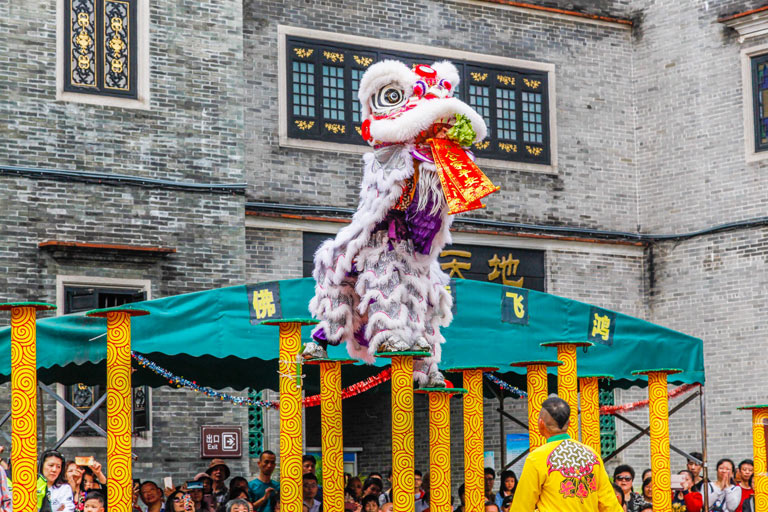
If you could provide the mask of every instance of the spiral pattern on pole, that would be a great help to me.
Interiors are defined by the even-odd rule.
[[[528,365],[527,370],[528,417],[529,435],[529,448],[531,451],[543,445],[546,441],[543,435],[541,435],[538,429],[538,419],[542,403],[547,397],[548,392],[547,369],[546,365]]]
[[[652,473],[652,490],[653,510],[661,512],[671,512],[671,472],[668,415],[667,374],[663,372],[649,372],[648,377],[651,465]]]
[[[320,366],[321,396],[321,440],[323,475],[323,506],[325,510],[344,510],[343,440],[342,419],[341,362],[322,362]]]
[[[36,309],[32,307],[12,307],[11,312],[11,370],[12,392],[12,442],[11,451],[14,510],[21,512],[32,512],[37,509],[36,489],[37,469],[37,391],[36,362]]]
[[[279,386],[280,406],[279,410],[280,422],[280,489],[281,511],[286,512],[303,512],[302,497],[302,481],[303,471],[302,464],[303,442],[301,392],[301,386],[297,385],[296,374],[300,373],[295,362],[301,346],[301,324],[296,322],[280,323],[279,340],[279,365],[280,379]]]
[[[558,367],[557,375],[558,389],[558,396],[562,399],[567,402],[570,407],[570,420],[567,432],[572,439],[579,440],[578,407],[577,366],[577,346],[568,344],[557,344],[558,359],[564,363]]]
[[[132,451],[131,426],[132,407],[131,398],[131,317],[127,312],[116,311],[107,313],[107,453],[108,483],[107,490],[110,509],[116,512],[130,512],[132,508],[132,486],[131,455]]]
[[[430,509],[434,512],[451,512],[451,485],[450,470],[451,466],[450,459],[450,410],[449,406],[450,394],[442,392],[428,392],[429,404],[430,473]]]
[[[599,402],[599,385],[598,378],[594,377],[588,377],[579,379],[580,383],[581,418],[582,438],[583,443],[590,447],[598,456],[601,456],[601,444]]]
[[[464,397],[464,441],[465,475],[465,503],[467,512],[484,512],[484,437],[483,398],[482,390],[483,380],[481,369],[463,370],[464,387],[468,390]]]
[[[392,361],[392,450],[393,476],[393,508],[399,512],[415,512],[414,492],[414,429],[413,392],[413,358],[409,356],[393,356]]]

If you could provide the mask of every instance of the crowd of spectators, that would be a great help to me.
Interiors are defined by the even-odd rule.
[[[134,480],[133,497],[133,512],[280,512],[280,485],[272,476],[276,466],[276,455],[270,451],[263,451],[258,459],[259,475],[250,481],[240,475],[232,477],[230,469],[223,459],[213,459],[206,470],[175,487],[168,477],[161,483],[150,480]],[[709,506],[708,512],[754,512],[753,462],[749,459],[741,461],[737,466],[727,457],[718,461],[711,479],[705,481],[700,462],[702,455],[694,452],[686,467],[672,477],[672,512],[703,512],[706,494]],[[40,456],[37,489],[37,507],[39,512],[107,512],[107,479],[99,462],[88,456],[67,461],[59,451],[49,450]],[[393,512],[391,471],[384,473],[374,472],[363,478],[345,474],[345,512]],[[636,472],[630,465],[620,465],[613,471],[613,485],[616,497],[625,512],[647,512],[653,510],[652,474],[650,469],[645,470],[636,485]],[[518,480],[514,471],[502,470],[497,481],[495,470],[485,467],[484,480],[485,512],[511,512]],[[323,512],[323,490],[316,473],[317,462],[314,456],[306,454],[303,458],[303,498],[304,512]],[[429,475],[416,470],[414,474],[414,490],[415,512],[430,512],[430,490]],[[12,486],[7,475],[8,466],[0,460],[0,512],[12,512]],[[453,499],[455,512],[465,512],[464,484]]]

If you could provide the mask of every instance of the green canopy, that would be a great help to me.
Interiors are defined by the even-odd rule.
[[[541,347],[540,343],[553,340],[592,341],[595,345],[587,349],[579,348],[578,364],[579,374],[612,374],[614,387],[646,386],[646,377],[632,375],[632,371],[659,368],[681,368],[683,372],[670,376],[671,383],[704,383],[703,347],[701,340],[639,319],[554,295],[478,281],[453,280],[450,287],[455,299],[454,321],[442,331],[447,341],[443,348],[441,367],[464,366],[497,366],[504,380],[523,388],[525,369],[509,367],[515,361],[556,358],[556,349]],[[314,280],[305,278],[222,288],[147,301],[131,306],[148,310],[151,315],[132,318],[132,349],[177,374],[213,388],[277,388],[278,327],[260,325],[261,320],[275,318],[308,318],[307,305],[314,291]],[[39,319],[37,326],[37,358],[39,378],[44,382],[97,384],[105,381],[106,321],[102,318],[87,318],[83,313]],[[0,382],[10,381],[10,327],[0,328]],[[355,365],[344,369],[344,386],[378,372],[379,368],[363,365]],[[132,376],[136,384],[164,385],[164,380],[144,368]],[[307,391],[317,390],[317,368],[305,366]],[[344,345],[330,348],[330,357],[346,357]],[[302,338],[308,340],[311,327],[303,327]],[[375,366],[387,366],[390,360],[380,358]]]

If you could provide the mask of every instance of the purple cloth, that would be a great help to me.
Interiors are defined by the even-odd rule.
[[[328,341],[325,332],[323,328],[319,328],[314,330],[311,335],[313,340],[323,346],[327,346]]]
[[[327,339],[326,334],[323,328],[317,328],[311,335],[313,340],[318,343],[325,347],[326,347],[328,343]],[[354,333],[354,337],[357,342],[362,346],[367,347],[369,346],[369,341],[364,334],[365,330],[365,325],[363,325]]]
[[[415,250],[422,254],[428,254],[431,250],[431,246],[435,236],[440,231],[442,223],[440,212],[434,214],[430,213],[434,204],[434,200],[431,197],[423,209],[417,209],[418,201],[418,189],[417,187],[412,201],[405,213],[405,218]]]

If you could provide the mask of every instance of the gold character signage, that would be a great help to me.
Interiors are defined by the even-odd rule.
[[[528,325],[528,290],[521,288],[504,286],[502,290],[502,321],[507,323]]]
[[[266,320],[278,319],[282,318],[279,283],[274,282],[256,284],[246,286],[249,307],[251,324],[256,325]]]
[[[616,313],[596,307],[591,307],[587,327],[587,339],[592,342],[610,346],[613,344],[613,339],[616,323]]]

